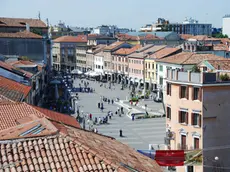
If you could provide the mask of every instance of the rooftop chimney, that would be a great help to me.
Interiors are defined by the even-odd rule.
[[[26,29],[29,33],[30,31],[30,26],[27,22],[26,24]]]

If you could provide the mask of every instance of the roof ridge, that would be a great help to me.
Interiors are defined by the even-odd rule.
[[[191,53],[191,55],[188,55],[190,56],[181,63],[182,64],[183,64],[192,57],[195,53]]]

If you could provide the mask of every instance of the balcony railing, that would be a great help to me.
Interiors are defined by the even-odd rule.
[[[182,144],[178,143],[177,145],[177,149],[180,150],[188,150],[188,145],[184,144]]]

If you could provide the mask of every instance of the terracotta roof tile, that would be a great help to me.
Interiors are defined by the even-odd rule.
[[[85,35],[80,35],[76,36],[63,36],[58,38],[53,41],[57,43],[61,43],[64,42],[62,43],[66,42],[79,43],[87,43],[87,36]]]
[[[8,98],[0,94],[0,105],[13,103],[17,103]]]
[[[169,56],[158,60],[156,61],[165,63],[180,64],[197,64],[204,60],[218,60],[225,59],[225,58],[211,54],[203,54],[188,52],[182,52],[175,55]]]
[[[0,67],[10,71],[14,73],[16,72],[14,71],[18,71],[16,73],[22,76],[24,76],[24,75],[29,78],[30,78],[34,75],[32,73],[25,71],[21,69],[15,67],[9,64],[2,61],[0,61]],[[19,74],[20,73],[22,74]]]
[[[166,57],[181,50],[182,49],[176,48],[174,48],[166,47],[162,49],[151,55],[150,54],[150,58],[160,59],[161,58]]]
[[[138,36],[134,36],[126,34],[119,34],[115,36],[117,37],[119,41],[139,41],[139,37]]]
[[[217,70],[230,70],[230,60],[226,59],[222,60],[205,60],[210,64]]]
[[[180,34],[181,39],[186,40],[193,37],[193,35],[189,34]]]
[[[111,44],[110,45],[105,47],[104,50],[112,50],[120,46],[126,42],[121,42],[123,41],[119,42],[115,42]]]
[[[36,34],[25,30],[25,31],[13,33],[8,33],[0,32],[0,38],[14,38],[29,39],[42,39],[42,36]]]
[[[113,54],[120,55],[128,55],[134,52],[138,49],[141,48],[141,45],[137,44],[139,45],[135,45],[134,47],[130,48],[121,48],[114,52]]]
[[[0,28],[1,26],[8,27],[25,27],[26,23],[30,25],[30,27],[36,27],[43,28],[47,28],[46,24],[42,21],[38,19],[34,19],[18,18],[8,18],[0,17]]]
[[[67,125],[69,125],[75,127],[79,127],[79,125],[75,118],[62,114],[44,109],[32,106],[25,103],[18,103],[12,104],[13,103],[9,104],[0,105],[0,130],[1,130],[15,126],[19,125],[18,124],[17,119],[21,119],[25,117],[30,117],[28,116],[34,115],[38,117],[39,118],[45,117],[51,119],[51,120],[61,122]]]
[[[29,86],[27,86],[17,82],[4,77],[0,76],[0,95],[2,95],[11,100],[20,102],[21,101],[25,98],[26,98],[29,93],[31,89],[31,87]]]
[[[14,60],[16,61],[11,61],[5,62],[15,67],[17,67],[17,65],[37,65],[39,71],[42,71],[42,68],[45,67],[32,61],[26,60]]]
[[[161,38],[151,34],[147,34],[144,36],[139,36],[139,40],[162,40],[165,38]]]
[[[76,123],[76,119],[70,116],[62,114],[63,113],[60,113],[46,109],[36,106],[33,106],[33,108],[34,108],[40,112],[46,115],[46,117],[47,117],[55,121],[58,121],[63,123],[67,125],[68,125],[75,127],[79,127],[80,129],[80,125],[77,121]]]
[[[82,129],[69,126],[59,123],[64,128],[66,128],[67,134],[60,131],[55,134],[46,133],[46,135],[36,135],[38,136],[31,135],[30,137],[24,136],[18,138],[9,138],[9,140],[2,140],[0,136],[0,165],[7,167],[11,161],[14,165],[9,166],[9,171],[16,167],[18,171],[21,170],[52,171],[100,171],[104,172],[109,171],[130,171],[129,169],[122,166],[121,162],[139,171],[148,172],[155,172],[162,171],[155,161],[139,153],[126,145],[119,142],[112,138],[106,137],[96,133],[83,130]],[[54,127],[49,119],[43,117],[44,115],[30,106],[24,103],[20,103],[16,105],[0,105],[0,120],[8,119],[5,122],[7,127],[6,130],[12,131],[20,133],[19,127],[35,124],[40,121],[43,124],[50,127]],[[32,121],[23,121],[26,123],[18,124],[12,119],[17,119],[27,115],[28,114],[34,114]],[[0,123],[0,127],[2,127],[2,123]],[[7,128],[12,125],[12,128]],[[21,108],[17,107],[21,105]]]
[[[194,39],[200,41],[219,41],[217,40],[221,41],[220,40],[219,38],[215,38],[205,35],[198,35],[194,36],[187,39]]]
[[[146,57],[151,55],[152,54],[160,50],[165,48],[167,46],[165,45],[157,45],[149,44],[147,45],[143,47],[142,47],[136,51],[136,52],[129,55],[127,56],[130,58],[144,58],[144,56]]]
[[[225,44],[214,44],[213,46],[213,50],[216,51],[229,51],[229,46]]]

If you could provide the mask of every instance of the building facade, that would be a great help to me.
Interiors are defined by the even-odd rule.
[[[89,47],[86,54],[86,66],[87,70],[91,70],[94,71],[95,67],[94,58],[95,54],[99,53],[99,52],[103,51],[103,50],[106,45],[103,44],[99,44],[99,45]]]
[[[227,105],[230,100],[229,99],[227,93],[230,88],[229,82],[222,82],[219,73],[200,73],[184,72],[176,70],[167,70],[166,82],[167,84],[167,92],[165,100],[166,108],[166,127],[167,129],[165,141],[168,149],[173,150],[203,150],[201,153],[203,162],[198,166],[193,166],[193,171],[211,171],[219,167],[223,167],[230,163],[227,157],[229,153],[229,150],[218,149],[218,147],[229,145],[228,133],[223,134],[224,130],[229,130],[228,120],[225,114],[229,108]],[[177,171],[187,171],[190,167],[184,166],[186,167],[177,167]]]
[[[80,35],[76,36],[65,36],[55,39],[52,47],[53,61],[53,65],[54,69],[59,70],[72,70],[77,68],[77,65],[80,69],[80,65],[82,65],[86,66],[86,48],[84,47],[87,47],[87,37],[84,35]]]
[[[95,54],[94,59],[94,71],[101,74],[102,75],[104,75],[104,61],[103,52],[98,52],[100,53]]]
[[[117,41],[117,39],[113,37],[111,37],[104,35],[93,34],[89,34],[88,36],[88,40],[87,45],[90,46],[95,46],[100,44],[109,45]]]
[[[223,27],[222,25],[223,28],[222,29],[222,34],[227,35],[229,38],[230,36],[230,15],[225,15],[222,20]]]

